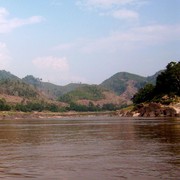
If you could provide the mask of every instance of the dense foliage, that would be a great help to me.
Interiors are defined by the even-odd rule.
[[[120,106],[110,103],[109,104],[105,104],[101,107],[100,105],[95,105],[91,102],[89,102],[88,106],[83,105],[72,102],[71,102],[69,107],[66,108],[67,111],[71,111],[84,112],[88,112],[103,111],[113,111],[121,108]]]
[[[78,88],[77,89],[66,94],[60,97],[59,98],[58,100],[62,102],[71,103],[71,102],[75,102],[75,101],[84,99],[91,100],[99,100],[103,98],[104,98],[104,96],[102,92],[103,92],[103,89],[96,85],[86,85],[86,86]]]
[[[25,104],[21,103],[14,105],[16,106],[11,108],[13,108],[17,111],[28,112],[35,111],[42,112],[40,111],[45,111],[58,112],[62,111],[60,107],[57,105],[52,103],[38,102],[29,102]]]
[[[170,98],[175,95],[180,96],[180,62],[170,62],[166,67],[166,69],[160,73],[157,77],[155,86],[151,84],[147,84],[144,88],[142,88],[132,97],[133,103],[137,104],[139,103],[151,101],[161,101],[163,96],[167,95]],[[170,103],[169,99],[166,103]]]
[[[154,89],[155,91],[155,86],[151,84],[147,84],[146,86],[145,84],[145,87],[140,89],[138,92],[138,93],[135,94],[133,98],[133,103],[138,104],[142,102],[147,102],[151,100],[152,100],[153,96],[154,98],[154,92],[155,94]]]
[[[0,111],[7,111],[11,110],[11,107],[6,103],[5,99],[0,99]]]
[[[43,102],[33,101],[35,102],[31,101],[26,103],[18,103],[14,105],[11,104],[11,105],[7,103],[5,99],[0,99],[0,111],[8,111],[12,110],[26,112],[38,111],[39,112],[43,111],[60,112],[66,110],[62,107],[59,107],[58,105],[51,103],[46,103],[42,101]]]
[[[87,106],[85,105],[83,105],[72,102],[68,105],[70,106],[63,107],[56,105],[58,104],[42,102],[33,101],[25,103],[18,103],[14,105],[10,105],[4,100],[6,99],[0,99],[0,111],[8,111],[12,110],[24,112],[29,112],[36,111],[41,112],[43,111],[58,112],[74,111],[81,112],[88,112],[107,111],[113,111],[118,109],[122,107],[119,106],[114,104],[108,103],[110,104],[105,104],[102,106],[98,105],[94,105],[91,101]]]
[[[166,66],[166,70],[161,73],[157,78],[156,87],[156,93],[161,94],[170,94],[179,95],[180,97],[180,62],[176,63],[177,62],[171,62]]]

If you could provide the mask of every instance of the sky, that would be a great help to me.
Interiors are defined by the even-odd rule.
[[[80,83],[99,84],[106,79],[118,72],[128,72],[138,74],[144,76],[149,76],[164,68],[171,61],[179,61],[180,53],[180,0],[0,0],[0,70],[5,70],[10,72],[21,78],[30,75],[40,78],[44,81],[51,82],[60,85],[65,85],[69,83]]]

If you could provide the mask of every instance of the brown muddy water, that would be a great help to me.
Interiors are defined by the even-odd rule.
[[[92,117],[86,118],[81,118],[48,119],[10,120],[0,120],[0,178],[5,180],[24,179],[38,179],[42,180],[46,179],[79,180],[97,180],[142,179],[146,180],[151,179],[179,179],[180,175],[180,119],[171,119],[123,118],[101,117]]]

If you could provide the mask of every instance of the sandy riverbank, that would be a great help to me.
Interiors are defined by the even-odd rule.
[[[116,114],[113,112],[23,112],[7,111],[3,111],[1,112],[0,113],[0,120],[9,119],[39,119],[56,118],[73,117],[91,116],[112,116]]]

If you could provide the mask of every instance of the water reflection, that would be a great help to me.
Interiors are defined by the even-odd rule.
[[[150,153],[153,155],[159,154],[159,157],[164,156],[163,161],[164,161],[168,164],[170,164],[174,167],[179,168],[180,166],[180,119],[174,118],[176,119],[171,118],[171,119],[158,120],[154,120],[150,121],[148,125],[143,123],[137,124],[134,126],[136,130],[136,133],[141,140],[142,138],[145,142],[147,139],[149,143],[158,143],[158,146],[156,146],[156,151]]]
[[[109,118],[99,117],[97,118],[91,118],[51,120],[8,120],[0,121],[0,178],[7,179],[31,178],[40,179],[127,179],[178,179],[179,172],[180,138],[180,128],[179,119],[133,119]]]
[[[144,138],[149,140],[152,141],[156,141],[165,145],[168,149],[167,151],[180,155],[180,148],[172,148],[177,146],[180,142],[180,123],[179,119],[175,119],[171,118],[173,119],[158,120],[154,120],[150,121],[148,125],[147,124],[143,124],[143,122],[139,124],[134,125],[134,126],[136,130],[136,134],[137,134],[139,138],[144,139]]]

